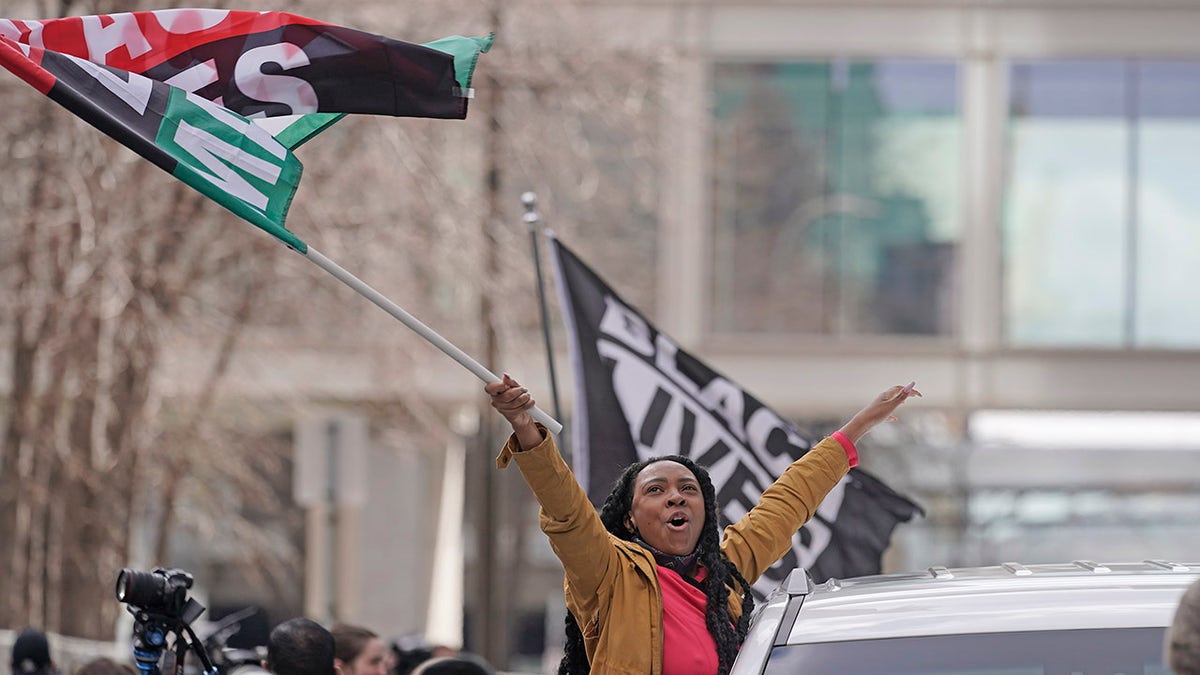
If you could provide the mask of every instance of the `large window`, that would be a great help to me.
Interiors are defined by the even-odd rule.
[[[714,114],[714,235],[712,329],[719,333],[888,334],[949,335],[954,325],[953,270],[960,215],[960,128],[958,110],[958,68],[951,62],[888,60],[716,64],[713,74]]]
[[[1019,346],[1126,348],[1200,348],[1200,311],[1196,303],[1200,286],[1200,111],[1200,63],[1144,61],[1040,61],[1014,64],[1011,68],[1007,179],[1004,210],[1006,335],[1009,342]]]

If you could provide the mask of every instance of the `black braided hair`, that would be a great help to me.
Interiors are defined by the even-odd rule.
[[[738,651],[747,634],[754,602],[749,583],[720,550],[720,528],[715,491],[708,471],[684,456],[668,455],[630,464],[615,482],[600,511],[600,518],[608,532],[623,540],[632,541],[634,535],[626,528],[626,519],[632,508],[634,483],[641,470],[654,462],[673,461],[690,470],[699,483],[704,503],[705,521],[698,543],[699,561],[709,571],[703,586],[706,596],[706,625],[716,644],[718,660],[718,675],[729,674]],[[581,630],[574,616],[568,611],[565,620],[566,639],[563,658],[558,669],[559,675],[582,675],[590,673]],[[742,613],[735,625],[728,610],[729,585],[734,580],[742,589]]]

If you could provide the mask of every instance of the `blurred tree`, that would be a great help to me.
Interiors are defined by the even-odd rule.
[[[119,608],[111,596],[115,571],[127,563],[140,514],[157,505],[174,492],[175,481],[197,461],[248,496],[260,493],[252,486],[278,455],[209,445],[203,439],[218,432],[206,416],[215,389],[255,299],[263,292],[270,265],[248,264],[248,259],[268,260],[269,241],[226,236],[229,218],[199,196],[12,78],[5,78],[4,125],[3,237],[4,329],[8,383],[0,461],[0,577],[7,579],[0,601],[0,625],[38,624],[63,634],[109,638]],[[206,311],[211,316],[229,315],[203,328],[215,347],[214,366],[186,400],[164,401],[159,372],[172,332],[197,327],[198,312],[187,303],[215,285],[226,299]],[[116,3],[56,3],[61,13],[114,12]],[[226,520],[227,536],[237,536],[242,521]]]
[[[263,489],[288,470],[290,447],[277,431],[291,420],[282,410],[310,394],[266,392],[253,404],[224,388],[240,349],[273,350],[280,354],[368,354],[380,390],[374,423],[378,432],[433,446],[449,433],[445,410],[408,382],[421,383],[432,348],[320,271],[8,75],[0,72],[5,114],[0,120],[0,351],[3,400],[0,453],[0,625],[38,624],[65,634],[108,639],[120,608],[111,598],[115,571],[136,557],[170,565],[173,534],[232,550],[247,572],[279,587],[298,573],[295,539],[286,535],[300,525],[282,490]],[[480,69],[504,91],[504,106],[493,109],[483,91],[466,122],[348,117],[299,150],[307,169],[288,226],[470,353],[480,353],[486,328],[479,324],[481,298],[492,297],[499,361],[541,345],[527,233],[520,221],[519,193],[535,188],[546,220],[581,252],[611,262],[602,271],[622,281],[620,290],[649,312],[653,308],[660,156],[653,141],[663,117],[657,96],[659,72],[675,55],[661,44],[612,48],[595,32],[587,4],[525,0],[504,3],[495,49],[481,60]],[[398,7],[389,0],[326,2],[256,2],[253,9],[279,9],[417,42],[452,34],[483,35],[494,27],[485,2],[452,0]],[[79,0],[75,2],[0,2],[0,17],[43,17],[230,3]],[[485,210],[484,151],[490,133],[501,159],[494,181],[500,198],[495,213]],[[490,249],[500,262],[499,275],[485,276],[484,254]],[[170,381],[181,361],[189,364],[186,381]],[[277,514],[269,526],[249,515]]]

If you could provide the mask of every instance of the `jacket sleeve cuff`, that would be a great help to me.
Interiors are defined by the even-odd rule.
[[[528,452],[532,453],[536,451],[544,449],[548,442],[553,444],[545,427],[539,423],[536,425],[542,436],[542,442],[537,446],[527,451],[521,449],[519,442],[517,441],[515,433],[511,434],[497,457],[496,462],[497,468],[502,469],[506,468],[511,462],[514,455]]]
[[[846,454],[850,469],[856,467],[859,463],[857,450],[855,444],[843,433],[839,430],[830,435],[834,439],[841,445]]]

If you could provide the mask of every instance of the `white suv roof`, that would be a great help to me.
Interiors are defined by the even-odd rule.
[[[919,573],[880,575],[813,584],[804,570],[797,568],[759,609],[734,673],[760,672],[773,646],[945,635],[1079,629],[1164,627],[1170,624],[1182,592],[1200,576],[1200,563],[1184,564],[1149,559],[1139,563],[1098,564],[1087,560],[1064,564],[1024,565],[1010,562],[999,566],[951,569],[936,566]]]

